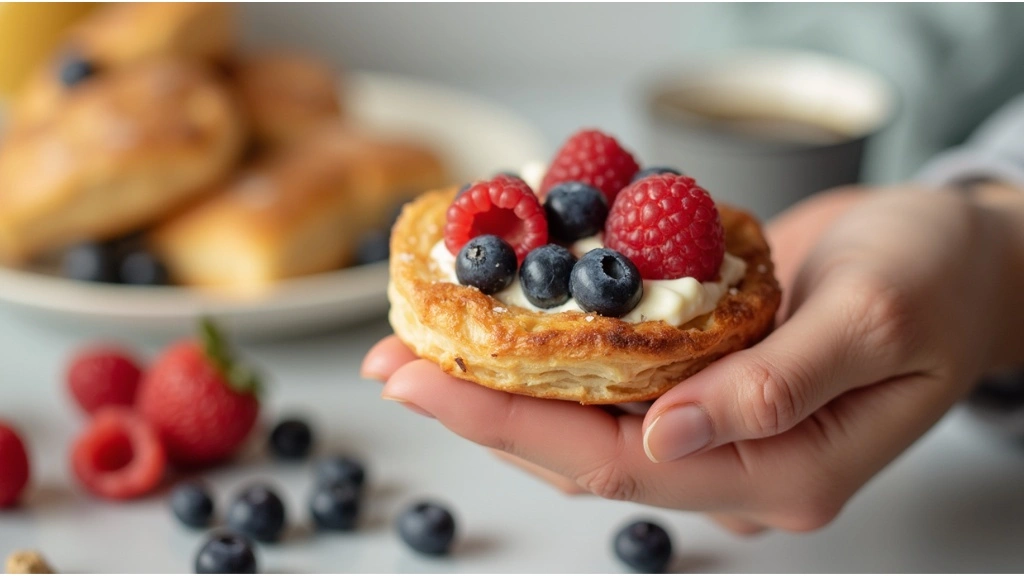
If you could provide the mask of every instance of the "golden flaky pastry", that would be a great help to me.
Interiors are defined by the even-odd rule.
[[[238,293],[258,293],[280,279],[328,271],[352,264],[359,236],[392,212],[411,190],[421,191],[440,185],[444,177],[444,165],[430,149],[406,142],[372,137],[351,132],[342,127],[332,125],[283,148],[246,169],[218,191],[164,222],[149,235],[153,248],[160,254],[174,279],[181,284],[216,288]]]
[[[15,126],[31,126],[55,114],[74,90],[63,85],[60,80],[60,67],[71,57],[84,59],[101,72],[106,73],[151,60],[168,58],[185,59],[209,65],[224,61],[231,52],[235,41],[234,9],[229,3],[123,3],[105,4],[84,18],[68,31],[67,36],[48,61],[29,78],[15,102],[11,123]]]
[[[278,51],[241,56],[230,68],[230,76],[236,88],[242,106],[248,118],[253,137],[261,144],[272,146],[294,141],[322,124],[341,118],[341,96],[338,89],[339,73],[328,64],[312,56],[290,51]]]
[[[102,240],[137,230],[198,195],[232,169],[244,144],[243,127],[229,91],[201,65],[184,61],[150,61],[103,75],[76,89],[56,112],[34,127],[11,131],[0,146],[0,261],[18,263],[46,251],[84,240]]]
[[[447,373],[498,390],[537,397],[577,401],[584,404],[606,404],[652,400],[721,356],[752,345],[769,333],[781,298],[768,247],[757,222],[747,213],[719,204],[728,252],[746,261],[748,270],[734,293],[726,293],[714,311],[677,328],[658,320],[635,323],[579,312],[543,313],[506,305],[476,289],[442,281],[442,275],[431,265],[430,250],[442,237],[446,211],[457,192],[453,189],[425,194],[405,208],[392,233],[389,297],[391,303],[390,322],[397,336],[419,356],[435,362]]]

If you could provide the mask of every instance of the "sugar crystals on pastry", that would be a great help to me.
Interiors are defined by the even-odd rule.
[[[407,206],[391,234],[390,320],[396,334],[418,355],[433,361],[450,374],[495,389],[538,397],[602,404],[651,400],[721,356],[754,344],[770,331],[781,297],[767,245],[757,221],[742,210],[714,202],[692,177],[668,173],[646,175],[631,183],[640,166],[613,139],[596,131],[584,131],[570,139],[553,161],[540,187],[542,198],[520,178],[501,175],[463,188],[429,192]]]

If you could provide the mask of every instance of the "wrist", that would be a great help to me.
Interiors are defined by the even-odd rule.
[[[969,198],[978,215],[979,221],[978,231],[987,238],[982,244],[984,250],[994,259],[989,277],[980,279],[980,285],[988,285],[987,296],[991,299],[988,308],[990,318],[988,334],[979,335],[989,342],[989,357],[988,368],[993,370],[1024,365],[1024,190],[1000,182],[980,182],[970,186]]]

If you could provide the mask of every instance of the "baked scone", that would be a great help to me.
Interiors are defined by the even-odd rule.
[[[338,73],[328,64],[310,56],[294,52],[274,52],[241,56],[230,68],[230,74],[249,122],[253,137],[263,146],[279,145],[295,140],[321,124],[339,119],[342,112],[338,84]]]
[[[71,57],[85,60],[99,71],[108,72],[152,59],[175,58],[195,60],[205,64],[212,64],[225,61],[233,47],[235,39],[233,6],[222,3],[186,3],[114,3],[100,7],[73,27],[52,58],[29,77],[14,104],[11,122],[13,126],[31,126],[53,114],[72,90],[61,83],[60,68]]]
[[[770,331],[781,294],[773,273],[769,250],[757,221],[743,211],[718,204],[728,253],[746,262],[745,272],[737,285],[722,296],[714,310],[676,327],[663,321],[627,322],[621,319],[574,311],[540,312],[505,304],[475,288],[451,283],[432,261],[431,251],[443,237],[446,213],[456,194],[455,188],[427,193],[405,207],[392,233],[389,287],[390,321],[396,335],[419,356],[437,363],[446,373],[498,390],[537,397],[575,401],[585,404],[609,404],[652,400],[721,356],[751,345]]]
[[[335,134],[321,134],[316,138],[306,138],[281,150],[243,172],[218,193],[165,222],[150,235],[151,244],[167,266],[173,279],[182,284],[220,288],[234,292],[254,293],[269,288],[275,280],[333,270],[352,263],[359,236],[387,214],[369,213],[369,206],[419,183],[436,184],[442,171],[434,155],[421,151],[432,161],[420,163],[420,154],[413,154],[411,144],[366,138],[351,142]]]
[[[0,146],[0,260],[16,264],[47,250],[84,240],[101,240],[136,230],[195,197],[232,169],[245,141],[242,126],[229,91],[198,63],[161,59],[109,72],[76,89],[54,113],[35,126],[12,131]]]

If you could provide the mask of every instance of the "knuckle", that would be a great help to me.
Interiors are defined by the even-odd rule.
[[[789,429],[798,422],[804,402],[799,392],[801,384],[792,376],[788,378],[776,367],[763,360],[756,360],[745,364],[745,373],[741,375],[742,381],[750,383],[750,387],[744,387],[747,397],[741,399],[740,406],[745,407],[742,416],[744,426],[753,437],[766,437],[775,435]]]
[[[638,491],[638,484],[635,478],[623,470],[615,461],[604,463],[593,470],[581,476],[577,481],[579,485],[587,491],[601,498],[612,500],[621,500],[628,501],[636,498]]]
[[[875,275],[866,275],[860,278],[847,312],[853,338],[860,340],[865,350],[890,356],[894,362],[903,361],[909,357],[917,346],[915,334],[913,329],[916,310],[914,301],[907,292],[901,289],[895,284]]]

